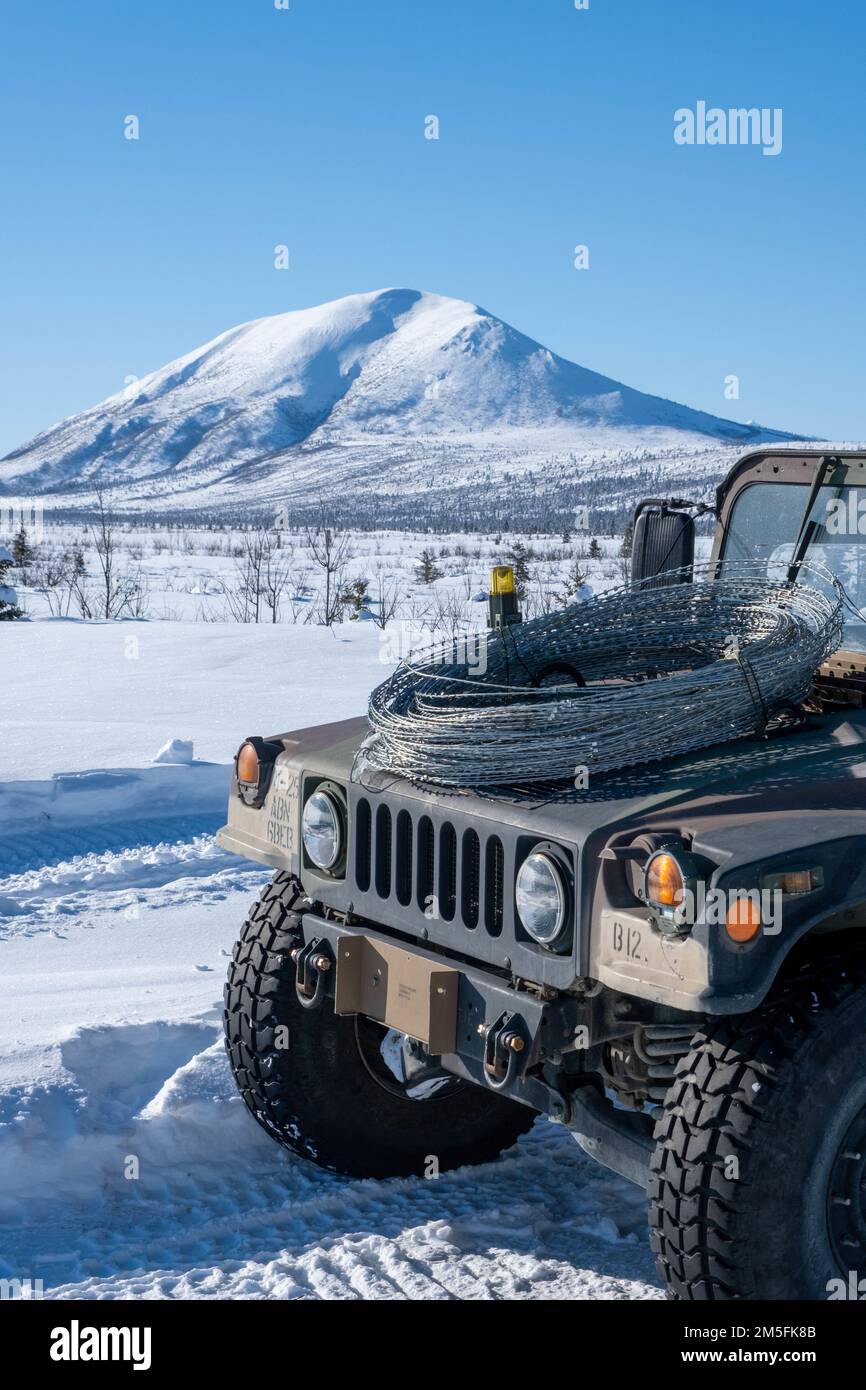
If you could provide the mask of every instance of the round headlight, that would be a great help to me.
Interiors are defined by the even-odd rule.
[[[543,852],[533,852],[523,862],[517,876],[515,894],[517,909],[522,923],[528,933],[538,942],[545,945],[552,943],[561,933],[565,924],[566,910],[566,892],[561,871],[553,859]]]
[[[326,792],[318,790],[308,798],[304,807],[302,822],[303,843],[310,860],[319,868],[329,871],[338,862],[342,848],[342,832],[340,811],[335,799]]]

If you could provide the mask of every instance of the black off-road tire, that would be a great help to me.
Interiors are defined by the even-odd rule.
[[[681,1060],[656,1127],[649,1196],[651,1241],[669,1297],[681,1300],[799,1300],[844,1297],[839,1282],[866,1276],[866,1054],[866,953],[861,944],[792,975],[772,1000],[749,1016],[712,1022],[696,1035],[690,1053]]]
[[[536,1112],[467,1083],[425,1100],[410,1099],[379,1084],[362,1058],[354,1017],[336,1017],[330,999],[315,1009],[306,1009],[298,1002],[291,951],[299,941],[296,907],[301,895],[296,879],[281,871],[268,886],[250,912],[234,951],[225,991],[225,1035],[230,1064],[243,1099],[254,1117],[274,1139],[298,1154],[332,1171],[355,1177],[423,1176],[435,1158],[439,1171],[491,1161],[531,1128]],[[288,1046],[277,1048],[277,1028],[286,1029]]]

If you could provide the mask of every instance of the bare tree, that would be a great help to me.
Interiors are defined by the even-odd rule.
[[[86,529],[96,557],[96,571],[91,585],[82,555],[73,567],[72,582],[73,594],[82,617],[112,619],[127,614],[131,616],[143,616],[146,608],[147,588],[140,569],[124,571],[121,567],[122,545],[117,524],[105,501],[103,491],[97,490],[97,513],[95,521]]]
[[[454,592],[450,590],[445,593],[436,590],[433,602],[429,605],[425,614],[425,619],[434,633],[441,633],[452,641],[458,637],[466,634],[469,626],[466,616],[464,604]]]
[[[287,579],[287,594],[292,623],[297,623],[302,612],[304,625],[310,624],[313,616],[314,607],[310,600],[312,591],[308,581],[310,571],[306,563],[299,561],[291,566]]]
[[[471,568],[467,565],[463,573],[463,587],[466,603],[475,600],[479,582]]]
[[[223,586],[224,612],[226,617],[240,623],[281,622],[284,603],[288,602],[292,622],[297,622],[301,611],[305,611],[305,623],[311,620],[312,605],[305,603],[310,590],[307,580],[309,570],[306,564],[297,560],[291,547],[283,538],[266,529],[257,528],[245,532],[236,559],[234,583]],[[332,587],[328,595],[330,612],[335,613],[338,593],[336,578],[344,566],[339,564],[331,570]]]
[[[235,566],[235,583],[225,586],[223,591],[227,610],[233,620],[240,623],[260,623],[263,606],[263,572],[265,567],[268,542],[267,533],[260,530],[244,531]]]
[[[329,526],[322,523],[315,531],[307,529],[306,542],[314,561],[323,572],[325,584],[323,599],[323,622],[327,627],[340,619],[342,612],[343,579],[346,567],[353,556],[350,535],[339,533]]]
[[[118,581],[117,572],[119,543],[116,530],[111,516],[105,505],[104,494],[99,489],[96,494],[97,498],[98,513],[96,523],[88,528],[90,538],[97,555],[98,575],[98,593],[96,601],[99,607],[99,615],[107,619],[116,616],[118,597]]]
[[[261,573],[261,586],[264,605],[272,623],[279,623],[283,597],[292,580],[293,572],[293,557],[291,547],[287,544],[284,548],[281,543],[281,537],[278,532],[276,536],[268,535],[263,557]]]
[[[65,618],[69,615],[79,582],[87,570],[81,548],[78,544],[62,550],[44,548],[32,570],[31,577],[32,587],[44,597],[52,616]]]
[[[523,616],[525,620],[551,613],[556,607],[557,601],[562,602],[553,587],[551,579],[537,575],[523,602]]]
[[[384,630],[395,616],[400,602],[400,591],[397,579],[388,575],[381,567],[376,571],[372,600],[374,606],[372,610],[375,623],[380,629]]]

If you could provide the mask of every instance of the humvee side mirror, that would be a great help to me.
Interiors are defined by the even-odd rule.
[[[644,588],[660,587],[679,582],[688,582],[692,576],[694,558],[696,529],[694,516],[686,510],[691,504],[677,500],[646,499],[637,506],[634,517],[633,532],[631,578],[633,583],[641,583]],[[675,577],[668,577],[668,571],[679,571]]]

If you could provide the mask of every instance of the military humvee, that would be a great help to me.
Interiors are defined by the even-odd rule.
[[[566,800],[525,789],[511,797],[442,792],[384,773],[353,776],[356,750],[368,731],[364,717],[246,741],[238,752],[222,846],[277,870],[241,931],[224,996],[228,1054],[243,1098],[260,1125],[295,1152],[338,1173],[383,1178],[488,1161],[513,1144],[540,1113],[568,1127],[589,1155],[647,1189],[652,1243],[669,1296],[682,1299],[824,1299],[866,1274],[866,620],[866,454],[764,451],[741,458],[717,492],[712,562],[744,560],[791,566],[783,582],[796,582],[798,562],[817,556],[841,578],[849,595],[842,648],[818,671],[806,706],[778,731],[604,777]],[[634,578],[643,582],[688,564],[694,552],[694,510],[684,501],[655,501],[638,508],[633,555]]]

